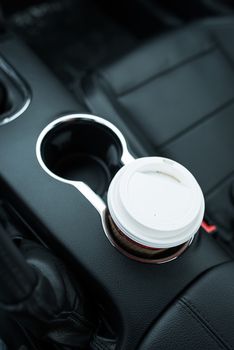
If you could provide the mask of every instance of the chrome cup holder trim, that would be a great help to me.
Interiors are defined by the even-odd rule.
[[[47,167],[42,158],[41,151],[41,146],[43,141],[45,137],[51,130],[60,125],[66,123],[71,123],[77,120],[92,121],[96,123],[100,124],[108,128],[116,135],[119,140],[122,147],[122,155],[120,160],[123,165],[127,164],[135,159],[128,150],[127,144],[125,139],[123,135],[118,128],[111,123],[104,119],[93,115],[83,114],[71,114],[59,118],[53,121],[44,128],[40,134],[37,141],[36,148],[36,155],[39,162],[44,171],[57,180],[61,182],[69,184],[73,186],[82,193],[87,200],[92,204],[102,217],[106,209],[106,205],[102,199],[86,184],[82,181],[78,181],[68,180],[59,176],[55,174]]]
[[[44,171],[53,178],[59,181],[73,186],[88,200],[99,213],[104,232],[109,241],[116,249],[129,258],[141,262],[155,264],[160,264],[174,260],[179,256],[192,244],[193,238],[188,241],[179,249],[178,254],[161,259],[149,259],[136,256],[123,249],[114,239],[109,228],[107,217],[108,208],[103,199],[92,190],[86,183],[79,181],[68,180],[55,174],[47,167],[42,158],[41,151],[42,143],[45,137],[51,130],[60,125],[66,123],[71,123],[76,120],[91,121],[102,125],[110,129],[118,138],[122,147],[122,153],[120,161],[123,165],[125,165],[137,159],[128,151],[127,143],[123,135],[117,127],[103,118],[87,114],[71,114],[60,117],[48,124],[41,132],[37,140],[36,147],[36,155],[39,163]]]

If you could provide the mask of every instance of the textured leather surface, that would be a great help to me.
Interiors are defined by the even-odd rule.
[[[234,269],[234,262],[224,264],[210,270],[197,280],[161,317],[153,326],[142,342],[139,348],[141,350],[189,350],[203,350],[234,349],[234,334],[233,330],[234,310],[234,279],[232,278]]]
[[[138,156],[146,155],[139,145],[144,145],[147,155],[159,154],[173,158],[181,162],[191,170],[198,179],[202,186],[204,191],[209,191],[233,171],[232,155],[234,150],[234,140],[232,136],[234,105],[234,49],[230,36],[234,31],[234,18],[224,18],[201,22],[177,31],[152,40],[111,65],[104,67],[94,74],[87,75],[83,82],[83,89],[87,105],[92,113],[106,117],[116,124],[124,133]],[[219,168],[213,160],[212,154],[216,154],[219,159]],[[222,139],[222,143],[217,141],[218,138]]]
[[[234,127],[234,48],[231,37],[234,33],[234,18],[224,18],[203,21],[183,29],[152,40],[111,65],[104,67],[97,72],[88,74],[83,81],[82,86],[87,105],[92,113],[105,117],[118,126],[123,132],[132,148],[139,156],[160,154],[178,160],[192,171],[206,192],[210,191],[234,171],[233,157],[234,147],[233,131]],[[234,282],[233,278],[234,262],[214,268],[195,281],[191,287],[161,316],[141,343],[140,350],[199,350],[234,349],[234,334],[233,330],[234,310]]]

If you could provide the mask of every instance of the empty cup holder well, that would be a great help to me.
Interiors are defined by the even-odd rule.
[[[116,134],[107,126],[92,119],[82,118],[72,118],[69,120],[64,120],[54,124],[44,136],[41,142],[40,149],[41,157],[46,167],[54,174],[60,178],[71,181],[79,181],[83,182],[87,185],[97,194],[101,197],[105,198],[109,185],[113,177],[122,165],[121,162],[121,156],[123,151],[121,143]]]

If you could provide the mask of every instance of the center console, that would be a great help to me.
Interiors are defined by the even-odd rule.
[[[50,134],[49,144],[43,145],[44,149],[48,147],[47,158],[43,160],[49,171],[45,170],[38,160],[36,149],[39,136],[45,128],[59,118],[81,113],[86,115],[90,113],[79,104],[33,53],[14,35],[9,34],[0,38],[0,68],[0,79],[9,97],[9,102],[0,119],[0,170],[1,198],[10,204],[16,214],[28,225],[35,236],[63,259],[63,260],[77,276],[110,323],[117,338],[116,349],[136,349],[149,327],[188,286],[202,274],[214,267],[231,260],[231,255],[217,244],[216,240],[202,228],[188,249],[177,259],[165,264],[148,264],[134,260],[123,254],[107,237],[100,213],[94,205],[93,196],[74,186],[74,181],[83,179],[104,203],[106,199],[106,189],[114,175],[121,167],[127,159],[119,161],[120,146],[115,134],[103,132],[102,128],[89,130],[84,125],[81,133],[74,136],[80,136],[80,146],[83,153],[88,151],[96,156],[88,159],[81,157],[68,159],[67,154],[73,146],[70,127],[58,136]],[[123,128],[121,132],[126,141],[126,148],[128,141]],[[69,179],[65,181],[59,181],[58,177]],[[73,166],[78,160],[79,168]],[[59,154],[63,156],[62,162],[58,157]],[[139,141],[135,138],[136,149]],[[208,207],[212,207],[208,199]],[[96,144],[98,151],[94,149]]]

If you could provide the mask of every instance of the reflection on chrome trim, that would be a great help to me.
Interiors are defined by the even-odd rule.
[[[0,126],[4,125],[14,120],[20,116],[28,107],[31,101],[31,96],[29,87],[27,85],[19,75],[10,64],[6,62],[6,60],[2,57],[0,57],[0,69],[4,71],[4,72],[20,90],[23,96],[24,103],[22,105],[18,110],[12,111],[10,110],[4,113],[0,116]]]
[[[108,128],[116,135],[120,142],[122,147],[122,155],[120,160],[124,165],[136,159],[130,154],[128,150],[126,141],[123,135],[118,128],[111,123],[104,119],[96,116],[85,114],[71,114],[59,118],[53,121],[43,129],[38,138],[36,146],[36,155],[39,162],[42,168],[52,177],[59,181],[72,185],[82,193],[85,197],[95,208],[99,213],[102,217],[106,209],[106,205],[102,199],[87,185],[83,182],[79,181],[74,181],[65,179],[55,174],[47,167],[42,158],[41,151],[41,145],[45,137],[48,133],[50,131],[61,124],[67,123],[71,123],[73,121],[78,120],[82,121],[83,120],[92,121],[96,123],[104,125]]]

